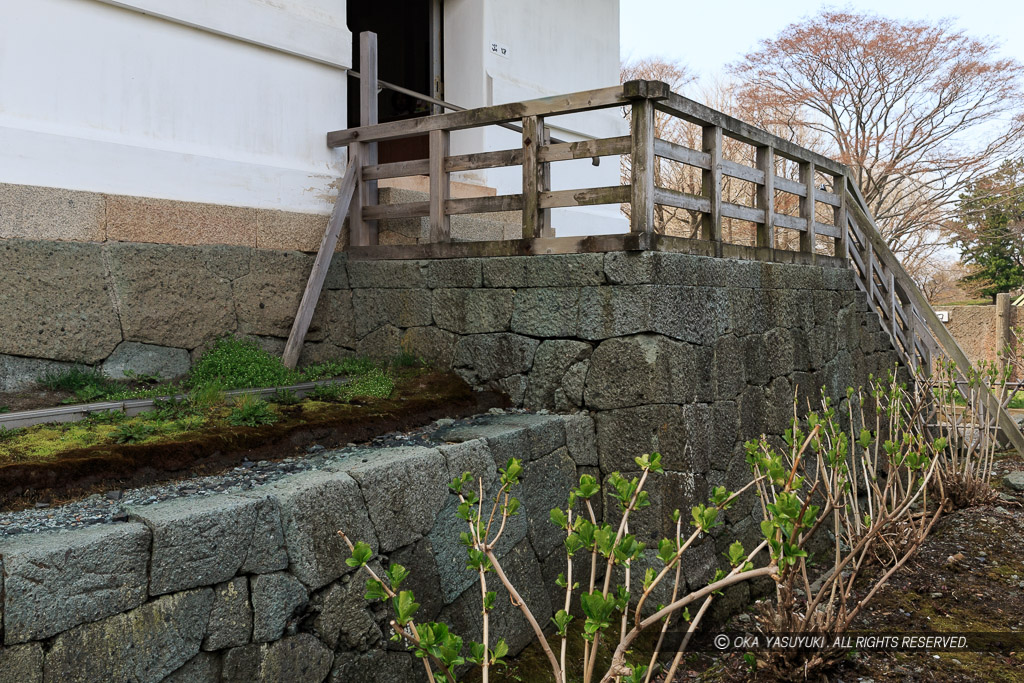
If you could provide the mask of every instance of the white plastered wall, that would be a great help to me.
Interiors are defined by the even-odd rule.
[[[619,1],[615,0],[445,0],[445,76],[446,100],[467,107],[485,106],[610,86],[619,83]],[[624,135],[628,129],[618,108],[547,119],[553,136],[568,141]],[[553,210],[552,222],[559,236],[624,232],[629,228],[618,206]],[[556,190],[617,185],[620,181],[619,157],[604,157],[597,168],[588,159],[552,164],[552,188]],[[516,133],[495,127],[454,133],[452,140],[453,154],[513,148],[521,145],[521,139]],[[500,195],[521,191],[521,172],[518,167],[463,174],[462,180],[495,187]],[[496,43],[498,54],[491,50]]]
[[[345,24],[345,0],[125,0],[0,0],[0,182],[314,213],[329,213],[333,200],[331,185],[341,173],[345,152],[326,148],[325,133],[345,126],[347,68],[351,65],[351,36]]]

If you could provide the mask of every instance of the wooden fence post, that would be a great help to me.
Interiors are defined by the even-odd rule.
[[[541,235],[542,217],[539,201],[539,184],[540,178],[538,160],[538,154],[542,139],[541,120],[539,116],[527,116],[522,119],[522,134],[523,156],[522,170],[523,176],[522,184],[523,206],[523,239],[534,239]]]
[[[636,233],[651,233],[655,232],[654,208],[655,166],[657,162],[654,152],[654,109],[652,99],[634,99],[631,103],[631,188],[630,231]]]
[[[846,175],[833,175],[833,190],[838,197],[840,205],[834,208],[834,224],[839,228],[839,237],[835,239],[834,255],[846,261],[849,259],[849,227],[847,203]]]
[[[367,31],[360,33],[360,126],[374,125],[378,123],[378,73],[377,34]],[[378,245],[378,222],[363,220],[362,209],[367,206],[375,206],[378,202],[378,185],[376,180],[363,180],[360,170],[358,187],[352,206],[350,221],[350,243],[354,246]],[[355,143],[350,148],[363,165],[374,165],[378,163],[377,142]]]
[[[556,236],[552,223],[551,216],[551,209],[541,209],[539,218],[540,232],[541,237],[551,238]],[[540,192],[549,192],[551,189],[551,162],[540,163],[538,188]],[[551,139],[550,130],[541,119],[539,124],[542,145],[546,146],[551,144]]]
[[[450,133],[446,130],[440,129],[429,132],[429,188],[430,194],[429,241],[433,243],[440,242],[448,242],[450,238],[450,218],[446,212],[446,203],[450,196],[450,174],[445,171],[445,159],[449,155],[450,141]]]
[[[801,234],[800,243],[800,250],[811,254],[811,263],[815,262],[816,258],[815,196],[815,164],[811,162],[801,162],[799,166],[799,177],[805,188],[806,196],[801,198],[799,204],[800,216],[806,220],[806,230]]]
[[[756,149],[756,167],[764,173],[764,184],[757,186],[756,206],[765,211],[765,221],[757,226],[756,246],[775,249],[774,212],[774,180],[775,176],[774,151],[773,146],[763,146]]]
[[[701,231],[702,239],[714,241],[716,256],[721,256],[722,250],[722,217],[721,213],[722,199],[722,154],[723,138],[722,127],[712,125],[703,127],[702,142],[703,151],[710,155],[710,168],[702,172],[702,195],[710,200],[710,211],[702,216]]]

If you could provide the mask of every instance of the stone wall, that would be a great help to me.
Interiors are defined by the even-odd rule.
[[[374,567],[396,561],[414,572],[407,584],[421,604],[418,620],[444,619],[468,637],[478,637],[479,595],[457,536],[465,523],[454,516],[458,502],[446,483],[468,470],[491,487],[498,469],[513,455],[524,460],[524,474],[517,494],[524,506],[505,531],[497,552],[506,571],[542,623],[552,615],[553,580],[563,563],[560,532],[547,522],[550,508],[562,505],[581,472],[598,474],[593,421],[587,416],[507,414],[462,421],[437,433],[443,446],[348,450],[324,455],[324,466],[239,493],[188,497],[128,509],[128,521],[59,532],[1,537],[3,646],[0,650],[0,683],[123,681],[193,683],[411,682],[425,678],[419,661],[388,642],[387,611],[363,600],[365,580],[344,563],[349,554],[336,530],[369,543],[377,554]],[[501,587],[491,586],[499,593],[491,630],[507,638],[516,653],[530,640],[530,630]],[[716,561],[713,541],[702,552],[705,563]],[[703,582],[710,567],[697,567],[690,580]]]
[[[981,361],[996,362],[1002,348],[1011,344],[1018,358],[1023,350],[1013,332],[1024,320],[1020,307],[1012,306],[1008,300],[1000,302],[1006,314],[1006,325],[1000,325],[999,316],[999,305],[961,305],[949,306],[935,305],[936,310],[948,312],[947,329],[961,347],[968,358],[974,363]],[[998,295],[1010,299],[1010,294]]]
[[[791,414],[794,390],[804,399],[824,391],[836,397],[897,363],[889,339],[846,270],[646,252],[423,261],[351,262],[337,258],[306,349],[388,356],[405,349],[455,371],[477,387],[502,389],[518,406],[576,414],[491,416],[445,430],[439,447],[360,451],[316,472],[302,473],[247,494],[185,499],[131,510],[129,522],[61,534],[11,538],[2,542],[4,633],[0,680],[37,681],[410,681],[421,675],[418,662],[386,645],[386,614],[362,601],[363,584],[350,574],[337,528],[370,541],[381,562],[396,561],[415,571],[414,588],[424,619],[443,618],[469,637],[479,613],[471,576],[465,572],[447,480],[468,469],[492,483],[497,467],[513,455],[526,461],[521,497],[526,508],[503,540],[502,561],[539,615],[551,613],[553,580],[560,568],[559,536],[545,520],[580,474],[632,473],[635,455],[659,450],[668,473],[650,482],[651,507],[638,514],[633,530],[647,543],[669,534],[669,513],[701,502],[715,484],[737,489],[749,479],[741,443],[760,434],[781,435]],[[0,268],[0,279],[34,295],[13,301],[0,352],[54,354],[52,321],[95,363],[127,342],[194,350],[224,331],[283,338],[309,268],[308,255],[219,247],[175,248],[134,244],[78,245],[8,241],[0,249],[15,272]],[[724,545],[738,536],[749,544],[759,533],[757,500],[750,493],[725,515],[729,526],[693,549],[684,565],[688,585],[702,585],[722,560]],[[516,651],[530,639],[520,616],[499,596],[495,622]],[[740,586],[719,603],[726,607],[746,598]]]

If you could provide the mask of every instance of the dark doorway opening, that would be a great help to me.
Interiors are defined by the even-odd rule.
[[[364,31],[375,31],[378,41],[378,79],[421,93],[437,97],[440,81],[440,62],[442,34],[440,0],[349,0],[347,10],[348,26],[353,35],[353,68],[361,72],[359,34]],[[432,113],[431,105],[406,95],[383,88],[378,95],[379,122],[383,123],[425,116]],[[424,136],[383,142],[378,145],[378,163],[428,158],[428,137]],[[359,79],[350,78],[348,84],[348,119],[350,128],[360,124]]]

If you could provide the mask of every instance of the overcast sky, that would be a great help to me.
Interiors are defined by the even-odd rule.
[[[684,63],[704,77],[713,77],[722,73],[726,65],[757,46],[760,40],[776,36],[785,26],[817,13],[821,7],[848,7],[861,11],[871,11],[891,18],[921,20],[953,19],[957,25],[975,37],[990,36],[1002,44],[1002,55],[1012,57],[1024,64],[1024,9],[1019,0],[861,0],[848,5],[807,0],[784,0],[780,3],[761,0],[719,0],[711,2],[694,2],[687,0],[621,0],[621,56],[623,60],[653,56],[665,57]]]

